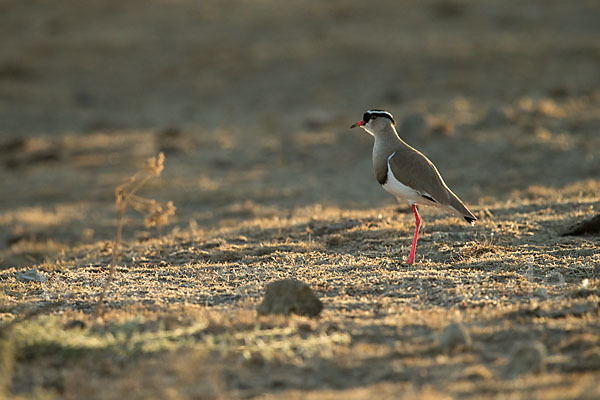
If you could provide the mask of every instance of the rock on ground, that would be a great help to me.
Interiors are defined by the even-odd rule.
[[[46,282],[47,278],[39,273],[36,269],[31,269],[26,271],[18,273],[17,274],[16,276],[18,281],[25,282]]]
[[[565,236],[573,235],[596,234],[600,234],[600,214],[598,214],[593,217],[580,222],[572,226],[565,231],[562,235]]]
[[[288,315],[292,313],[299,315],[304,315],[312,317],[317,316],[323,308],[323,304],[316,296],[307,284],[291,279],[278,280],[267,285],[265,295],[262,302],[258,307],[258,311],[260,315],[273,314],[281,314]]]
[[[446,328],[439,338],[439,345],[442,350],[449,352],[459,349],[470,348],[472,341],[470,335],[465,327],[460,323],[452,323]]]
[[[546,367],[547,351],[544,345],[538,341],[526,342],[517,343],[513,348],[508,362],[505,367],[505,375],[511,379],[523,374],[544,372]]]

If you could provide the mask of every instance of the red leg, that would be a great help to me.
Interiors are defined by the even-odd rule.
[[[416,247],[418,236],[419,229],[421,224],[421,219],[419,215],[417,210],[416,205],[412,205],[412,207],[415,217],[416,222],[416,226],[413,240],[410,253],[408,258],[407,260],[407,264],[413,264],[415,255]]]

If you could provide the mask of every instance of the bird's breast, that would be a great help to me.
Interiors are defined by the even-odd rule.
[[[385,149],[378,145],[377,140],[373,149],[373,166],[375,175],[378,182],[382,185],[386,184],[388,177],[388,172],[389,168],[388,163],[389,153],[385,152]]]

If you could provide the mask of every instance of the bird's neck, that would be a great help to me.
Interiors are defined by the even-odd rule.
[[[387,126],[375,136],[373,151],[373,156],[385,157],[386,161],[389,155],[407,145],[398,135],[395,129],[392,125]]]
[[[399,138],[393,126],[390,125],[389,127],[375,135],[375,140],[373,148],[372,161],[376,177],[380,183],[386,180],[388,166],[387,164],[388,159],[393,153],[409,146]]]

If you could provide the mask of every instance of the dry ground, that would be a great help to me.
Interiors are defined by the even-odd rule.
[[[184,1],[36,1],[0,0],[0,192],[0,394],[10,398],[182,398],[536,398],[600,398],[600,236],[560,236],[570,224],[598,213],[600,202],[600,11],[596,1],[484,1],[362,2]],[[436,162],[445,179],[481,219],[474,228],[436,210],[422,209],[424,222],[415,267],[403,265],[412,237],[413,215],[378,187],[370,168],[371,137],[347,128],[369,107],[388,108],[396,117],[401,135]],[[96,321],[91,314],[106,276],[116,224],[112,190],[160,150],[167,155],[163,176],[144,189],[144,195],[177,205],[177,218],[160,231],[146,229],[138,215],[128,214],[123,258],[107,300],[105,318]],[[319,318],[257,316],[255,309],[268,282],[291,277],[309,283],[326,307]],[[35,268],[45,282],[19,281],[22,272]]]

